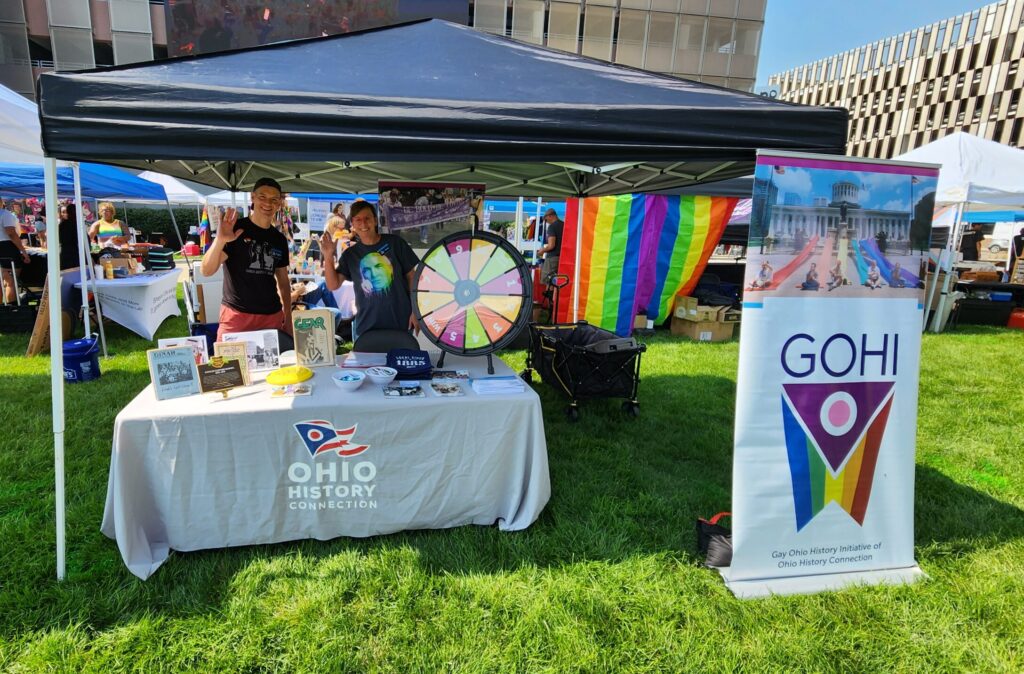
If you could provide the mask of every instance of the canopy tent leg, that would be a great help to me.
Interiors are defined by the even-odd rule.
[[[55,496],[56,524],[56,572],[58,580],[63,580],[66,574],[65,559],[65,499],[64,444],[65,421],[64,414],[64,388],[61,319],[61,308],[59,250],[59,236],[54,236],[51,250],[47,257],[49,305],[52,407],[52,423],[54,440]],[[52,205],[47,211],[47,226],[49,232],[59,232],[58,219],[59,208],[54,206],[58,203],[56,159],[44,158],[44,190],[46,203]]]
[[[522,230],[524,211],[524,199],[521,195],[517,201],[514,231],[515,232],[514,243],[516,250],[522,252]]]
[[[190,282],[194,282],[191,262],[184,250],[184,244],[170,203],[168,199],[167,206],[175,233],[178,240],[180,249],[185,260]]]
[[[952,264],[950,264],[950,269],[944,277],[936,310],[933,317],[931,329],[933,333],[941,332],[942,322],[941,318],[945,309],[952,273]],[[954,225],[947,240],[947,251],[948,249],[950,262],[955,258],[955,252],[959,249],[961,222],[962,215],[966,204],[962,202],[957,205]]]
[[[85,333],[86,337],[91,334],[91,328],[89,312],[87,273],[86,260],[88,256],[86,252],[87,232],[84,241],[81,233],[85,232],[81,192],[80,172],[78,162],[73,162],[72,166],[74,181],[74,200],[76,212],[76,226],[79,234],[77,238],[82,300]]]
[[[79,241],[81,269],[81,281],[86,299],[83,303],[83,309],[87,320],[89,306],[87,300],[87,288],[90,278],[92,283],[93,300],[96,308],[97,324],[104,359],[109,357],[105,336],[105,329],[103,325],[101,304],[97,284],[97,279],[88,250],[88,233],[84,226],[84,216],[82,212],[81,189],[79,166],[77,162],[72,164],[76,196],[78,203],[76,210],[76,218],[79,229]],[[92,333],[87,330],[86,338]],[[82,251],[85,251],[85,258],[82,258]]]

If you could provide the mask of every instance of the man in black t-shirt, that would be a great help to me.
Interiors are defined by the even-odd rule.
[[[558,269],[560,252],[564,223],[558,218],[555,209],[549,208],[544,215],[544,219],[547,224],[544,245],[538,251],[544,254],[544,258],[541,275],[542,281],[546,283],[551,275],[556,274]]]
[[[201,271],[206,276],[212,276],[224,264],[223,295],[219,318],[218,341],[224,334],[266,329],[278,329],[291,334],[291,316],[290,289],[287,269],[289,262],[288,241],[274,225],[275,218],[284,201],[280,185],[271,178],[259,178],[252,191],[253,209],[249,217],[238,219],[235,209],[229,209],[222,219],[212,246],[203,256]]]
[[[353,342],[363,333],[377,329],[414,330],[417,326],[412,310],[411,289],[413,276],[418,260],[408,243],[399,236],[379,233],[375,209],[366,201],[356,201],[350,208],[350,226],[358,241],[343,252],[336,268],[327,265],[324,270],[327,288],[332,291],[337,290],[345,280],[352,280],[354,287],[357,312],[352,325]],[[326,234],[320,240],[321,254],[324,260],[334,260],[336,243]]]

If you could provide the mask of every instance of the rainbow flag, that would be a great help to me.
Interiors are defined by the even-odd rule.
[[[206,207],[204,207],[202,213],[198,229],[199,235],[199,241],[200,249],[204,252],[208,249],[211,244],[210,227],[210,223]]]
[[[738,201],[734,198],[633,194],[568,200],[559,261],[559,273],[573,278],[577,248],[580,260],[578,301],[578,318],[623,336],[631,334],[635,316],[642,310],[651,320],[660,321],[670,315],[675,295],[692,292]],[[561,290],[557,319],[560,323],[572,321],[574,293],[572,283]],[[582,234],[578,238],[575,225],[578,215],[582,215]]]

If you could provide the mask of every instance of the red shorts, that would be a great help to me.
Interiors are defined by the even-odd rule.
[[[273,314],[254,314],[239,311],[222,304],[219,315],[219,324],[217,340],[221,341],[224,334],[269,329],[283,330],[285,326],[285,319],[283,309]]]

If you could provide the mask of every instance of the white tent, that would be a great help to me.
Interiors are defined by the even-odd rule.
[[[35,103],[0,84],[0,158],[6,162],[42,166],[44,157],[39,142],[40,135],[38,113]]]
[[[937,188],[936,203],[967,203],[1012,206],[1024,205],[1024,151],[974,136],[964,132],[956,132],[916,149],[896,157],[897,160],[938,164],[942,165]]]
[[[248,209],[250,195],[246,192],[237,192],[233,193],[228,190],[223,190],[206,196],[205,201],[211,204],[228,207],[232,206],[239,208]],[[286,198],[288,205],[297,208],[299,204],[298,199],[290,196]]]
[[[950,223],[950,234],[947,238],[947,260],[959,249],[962,215],[969,204],[1009,206],[1024,206],[1024,151],[980,138],[964,132],[957,132],[894,158],[898,160],[940,164],[941,168],[936,193],[936,215],[942,213]],[[948,290],[950,275],[946,273],[937,310],[932,323],[933,332],[938,332]],[[926,306],[931,306],[933,296],[937,289],[933,285],[928,288]],[[940,209],[941,204],[952,205],[950,209]]]
[[[159,173],[150,171],[144,171],[137,177],[162,185],[164,188],[170,203],[178,204],[199,205],[204,203],[206,198],[203,194],[189,187],[176,178]]]

